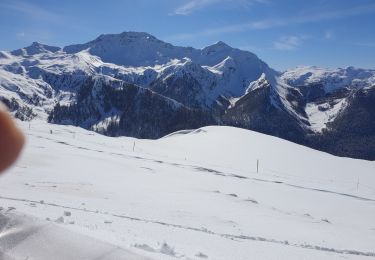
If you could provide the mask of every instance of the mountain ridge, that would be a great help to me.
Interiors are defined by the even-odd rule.
[[[62,48],[37,43],[11,52],[0,52],[0,98],[19,119],[28,120],[37,117],[57,123],[69,122],[110,135],[128,135],[147,138],[157,138],[172,131],[203,126],[207,124],[225,124],[254,130],[283,138],[318,149],[329,151],[337,155],[369,159],[375,159],[366,146],[358,147],[362,141],[351,142],[361,137],[355,132],[348,133],[339,140],[347,142],[339,152],[326,138],[341,129],[349,124],[355,110],[372,115],[374,110],[375,71],[351,67],[334,69],[325,69],[317,67],[298,67],[281,73],[273,69],[251,52],[233,48],[221,41],[201,49],[176,46],[162,41],[147,33],[125,32],[120,34],[104,34],[89,42],[82,44],[69,45]],[[143,106],[128,110],[138,101],[125,98],[128,104],[121,103],[119,112],[119,101],[111,93],[106,101],[100,98],[78,99],[79,95],[88,83],[95,85],[101,78],[108,79],[109,84],[102,84],[99,90],[105,93],[119,87],[117,82],[123,82],[130,89],[144,89],[151,92],[141,98]],[[164,119],[163,114],[175,117],[181,112],[168,106],[168,100],[173,100],[192,112],[184,112],[190,119],[182,125],[176,121],[160,120],[150,128],[144,119],[138,127],[145,129],[151,129],[151,133],[124,130],[126,126],[115,123],[119,118],[134,126],[140,123],[126,120],[136,114],[142,115],[153,114],[156,105],[162,108],[157,116]],[[77,112],[86,110],[85,106],[101,108],[105,102],[108,110],[118,111],[117,119],[104,120],[105,113],[97,113],[97,121],[90,124],[77,116],[91,117],[86,113]],[[374,141],[375,127],[367,132],[366,140]],[[369,104],[360,108],[357,99]],[[367,129],[366,122],[358,121],[358,125]],[[356,146],[354,150],[362,152],[353,153],[349,150],[352,145]],[[335,119],[340,120],[340,124],[335,124]],[[174,122],[178,125],[177,129],[172,126]],[[73,106],[77,114],[71,113]],[[95,126],[101,125],[100,131]],[[110,126],[112,130],[104,129]],[[350,114],[342,117],[346,113]]]

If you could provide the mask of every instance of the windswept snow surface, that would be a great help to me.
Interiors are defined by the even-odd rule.
[[[157,140],[141,140],[127,137],[111,138],[71,126],[52,125],[39,121],[29,123],[19,122],[27,137],[26,149],[17,164],[0,178],[0,203],[2,210],[27,214],[40,219],[50,221],[63,228],[131,251],[155,259],[247,259],[375,259],[375,162],[336,157],[273,137],[246,130],[228,127],[206,127],[196,130],[182,131]],[[259,173],[255,170],[259,159]]]

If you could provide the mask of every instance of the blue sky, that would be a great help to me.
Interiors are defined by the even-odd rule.
[[[338,67],[353,66],[367,68],[375,68],[375,0],[316,0],[312,1],[296,0],[107,0],[103,1],[85,0],[66,0],[62,1],[42,0],[25,1],[13,0],[0,0],[0,27],[1,33],[0,50],[11,50],[26,46],[36,41],[51,45],[61,46],[89,41],[104,33],[119,33],[125,31],[143,31],[152,34],[160,39],[177,45],[201,48],[221,40],[234,47],[252,51],[274,68],[282,70],[300,65],[315,65],[325,67]]]

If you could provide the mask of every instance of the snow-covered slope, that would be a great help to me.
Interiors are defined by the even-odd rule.
[[[246,130],[228,127],[206,127],[193,131],[181,131],[155,141],[122,137],[118,138],[105,137],[76,127],[52,125],[37,120],[30,123],[19,122],[27,137],[27,146],[21,158],[13,168],[0,177],[0,203],[3,211],[24,213],[52,222],[61,227],[155,259],[248,259],[375,259],[374,243],[375,187],[374,162],[337,157],[301,146],[273,137]]]
[[[80,260],[84,259],[107,260],[150,260],[150,259],[134,253],[109,243],[86,236],[59,226],[50,221],[39,219],[24,213],[16,212],[12,210],[6,211],[1,210],[0,215],[0,227],[1,233],[0,244],[1,260],[31,259],[48,260],[48,259],[61,260]]]

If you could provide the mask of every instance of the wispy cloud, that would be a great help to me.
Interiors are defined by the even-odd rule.
[[[333,37],[333,33],[330,31],[325,31],[324,35],[324,39],[329,40],[331,40]]]
[[[353,43],[351,44],[357,46],[361,47],[374,48],[375,48],[375,43],[365,42],[355,42],[357,43]]]
[[[253,45],[251,45],[247,44],[247,45],[238,46],[238,48],[242,50],[246,50],[252,52],[259,52],[263,50],[263,49],[257,46]]]
[[[26,33],[25,35],[25,32],[20,32],[16,33],[16,36],[20,38],[25,37]]]
[[[174,12],[174,14],[181,15],[187,15],[191,13],[196,10],[198,10],[207,6],[220,2],[220,0],[192,0],[181,6],[177,8]]]
[[[200,10],[213,5],[224,4],[229,4],[236,7],[247,8],[251,6],[252,4],[257,3],[266,3],[269,1],[267,0],[189,0],[189,1],[182,5],[176,8],[173,13],[176,15],[188,15],[198,10]]]
[[[341,19],[343,18],[361,15],[375,12],[375,4],[368,5],[363,5],[348,9],[345,9],[321,12],[313,14],[303,15],[298,16],[291,18],[267,19],[262,20],[245,22],[246,23],[235,24],[219,27],[212,28],[208,28],[203,30],[190,33],[184,33],[173,35],[168,38],[180,40],[192,38],[206,36],[218,35],[218,34],[238,32],[250,30],[256,30],[267,29],[292,25],[318,22]]]
[[[51,41],[58,35],[58,31],[52,26],[65,28],[70,28],[73,30],[82,27],[79,23],[72,23],[75,17],[70,17],[69,14],[59,11],[48,9],[41,4],[37,4],[38,1],[12,0],[0,0],[0,8],[9,11],[9,12],[18,16],[22,16],[26,22],[24,22],[22,27],[18,28],[18,31],[14,31],[14,35],[18,41],[28,43],[33,41],[46,42],[53,44]]]
[[[209,36],[221,34],[225,33],[229,33],[245,31],[250,30],[265,29],[273,27],[280,26],[279,21],[273,20],[264,20],[262,21],[258,21],[246,23],[229,25],[225,26],[218,27],[205,29],[203,30],[191,33],[182,33],[170,36],[169,39],[174,39],[181,40],[194,38],[204,36]]]
[[[36,28],[25,28],[24,30],[17,32],[15,32],[15,36],[18,41],[21,42],[25,44],[30,44],[30,42],[38,41],[39,42],[53,44],[51,41],[54,37],[55,36],[54,31],[50,30],[51,29],[38,27]]]
[[[0,7],[6,9],[20,13],[27,16],[32,19],[37,20],[52,21],[56,21],[60,19],[61,15],[59,14],[43,8],[34,4],[27,2],[15,0],[16,1],[4,1],[0,3]]]
[[[294,36],[285,36],[281,37],[278,41],[273,42],[273,47],[278,50],[295,50],[298,46],[302,44],[302,42],[308,37],[302,36],[296,36],[292,35]]]

